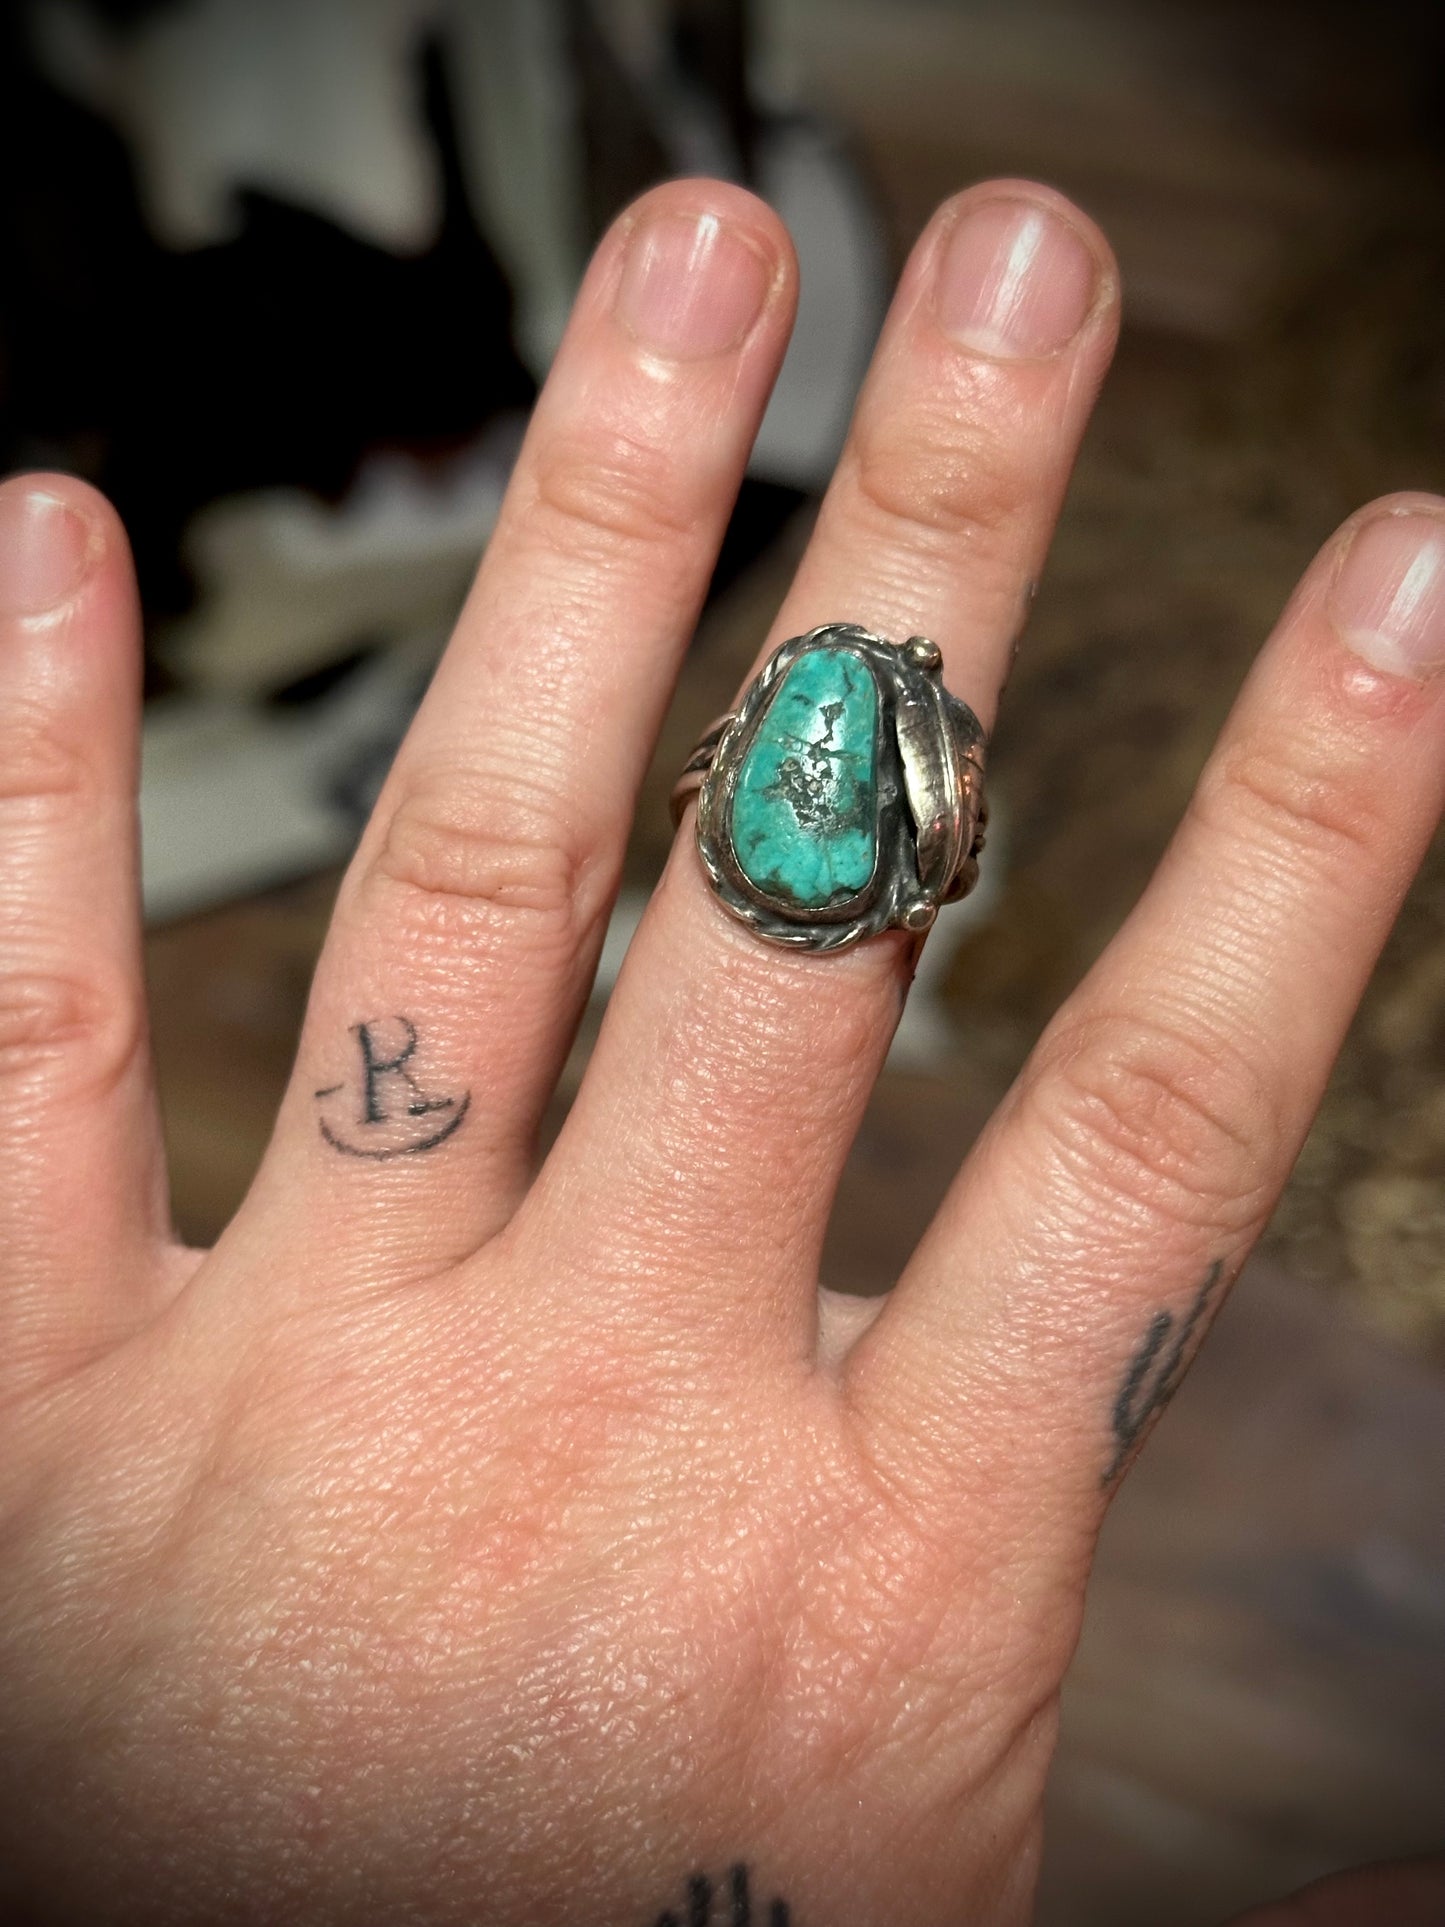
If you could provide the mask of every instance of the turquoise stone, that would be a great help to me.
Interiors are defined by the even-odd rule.
[[[860,893],[871,879],[876,861],[877,739],[878,688],[870,668],[851,650],[823,646],[804,653],[786,673],[761,720],[740,766],[733,790],[730,830],[733,852],[744,875],[761,891],[801,910],[815,911]]]

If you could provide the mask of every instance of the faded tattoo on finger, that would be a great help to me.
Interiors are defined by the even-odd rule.
[[[1154,1314],[1130,1358],[1117,1391],[1112,1410],[1113,1453],[1100,1481],[1106,1488],[1118,1478],[1131,1450],[1152,1419],[1167,1406],[1183,1377],[1192,1356],[1191,1343],[1198,1327],[1218,1293],[1225,1276],[1225,1260],[1214,1260],[1184,1313],[1162,1309]]]
[[[350,1028],[355,1050],[350,1077],[315,1091],[320,1137],[336,1151],[357,1158],[383,1160],[429,1152],[453,1137],[467,1115],[471,1094],[441,1095],[425,1089],[412,1066],[420,1044],[417,1027],[407,1016],[398,1016],[361,1021]]]

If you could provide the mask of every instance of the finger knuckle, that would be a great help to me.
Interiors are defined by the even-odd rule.
[[[1045,1044],[1028,1078],[1027,1101],[1041,1118],[1054,1154],[1087,1190],[1152,1211],[1169,1220],[1219,1232],[1238,1232],[1267,1211],[1282,1148],[1283,1129],[1266,1074],[1237,1047],[1166,1022],[1118,1014],[1098,1014],[1068,1022]]]
[[[141,1045],[139,1020],[129,1002],[92,980],[48,971],[0,975],[0,1083],[23,1083],[52,1073],[62,1064],[82,1067],[89,1086],[104,1088],[117,1082]]]
[[[607,435],[556,442],[540,452],[532,465],[531,488],[520,514],[540,529],[548,546],[562,545],[606,564],[634,552],[651,554],[674,545],[696,530],[696,504],[673,459],[655,444],[617,428]]]
[[[559,941],[578,943],[600,918],[610,897],[610,883],[603,877],[600,859],[558,826],[555,810],[450,778],[429,780],[404,796],[391,815],[369,872],[371,885],[402,893],[413,904],[412,914],[426,922],[495,918],[523,922],[554,933]]]
[[[998,539],[1021,514],[1033,490],[1033,478],[989,434],[911,419],[906,411],[885,412],[856,428],[849,464],[862,506],[890,533],[953,546],[964,540],[982,547]]]
[[[51,714],[23,701],[6,705],[8,713],[0,718],[0,803],[51,802],[67,804],[85,795],[92,786],[91,762],[84,745]]]
[[[1233,844],[1278,861],[1282,854],[1293,865],[1332,875],[1353,875],[1362,858],[1372,858],[1381,846],[1382,822],[1367,787],[1342,774],[1338,760],[1308,746],[1253,740],[1226,751],[1202,781],[1195,808],[1205,827],[1218,829]]]

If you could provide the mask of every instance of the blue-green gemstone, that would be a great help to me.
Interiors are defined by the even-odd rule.
[[[851,650],[822,646],[806,652],[787,671],[758,726],[734,783],[730,828],[733,852],[742,871],[758,890],[801,910],[815,911],[858,894],[873,876],[877,847],[877,684],[869,667]]]

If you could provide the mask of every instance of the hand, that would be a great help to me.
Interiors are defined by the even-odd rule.
[[[121,530],[92,492],[54,476],[0,489],[0,1262],[3,1266],[0,1911],[14,1921],[556,1924],[866,1927],[1028,1919],[1056,1706],[1102,1511],[1273,1206],[1367,974],[1439,813],[1445,764],[1445,507],[1403,496],[1364,510],[1312,564],[1244,691],[1175,843],[1129,925],[1049,1030],[888,1299],[864,1305],[818,1293],[817,1260],[832,1194],[907,987],[903,938],[823,957],[768,947],[720,910],[685,833],[630,953],[576,1105],[539,1173],[533,1136],[588,989],[642,772],[789,327],[795,267],[776,217],[739,189],[687,181],[656,190],[618,222],[591,267],[472,595],[343,888],[272,1145],[250,1196],[214,1252],[180,1251],[169,1236],[144,1031],[133,848],[138,623]],[[771,642],[835,618],[940,640],[949,686],[989,721],[1117,320],[1117,274],[1098,231],[1048,190],[1007,182],[965,193],[934,219],[909,261],[835,479]]]

